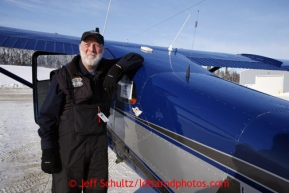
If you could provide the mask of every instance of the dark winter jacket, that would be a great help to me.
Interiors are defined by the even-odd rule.
[[[118,65],[122,66],[123,73],[129,71],[138,69],[142,64],[143,60],[142,56],[132,53],[130,53],[119,59],[102,59],[97,67],[95,75],[93,76],[87,71],[82,63],[79,55],[75,56],[72,61],[60,69],[55,70],[51,74],[51,83],[48,89],[46,97],[40,110],[39,116],[37,121],[40,127],[38,131],[39,135],[41,138],[41,145],[42,149],[57,147],[57,127],[60,120],[66,116],[73,104],[101,104],[102,111],[108,118],[109,114],[110,104],[112,96],[109,96],[103,87],[103,81],[107,73],[111,66],[117,63]]]

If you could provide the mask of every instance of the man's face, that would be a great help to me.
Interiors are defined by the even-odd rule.
[[[103,45],[98,43],[95,37],[91,36],[89,36],[82,41],[81,42],[79,48],[81,57],[84,64],[90,67],[94,67],[98,64],[102,57],[104,49],[103,50]]]

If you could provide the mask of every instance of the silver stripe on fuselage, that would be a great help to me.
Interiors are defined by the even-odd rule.
[[[166,136],[179,143],[206,157],[215,162],[232,170],[254,182],[257,183],[274,191],[286,190],[289,185],[289,181],[288,180],[274,174],[256,166],[249,163],[227,154],[190,139],[170,131],[166,129],[154,124],[141,119],[123,111],[119,109],[115,109],[120,113],[137,120],[143,124]]]

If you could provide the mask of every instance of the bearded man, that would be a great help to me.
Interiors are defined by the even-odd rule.
[[[75,56],[72,61],[61,68],[51,72],[51,81],[37,121],[40,127],[38,133],[41,139],[42,158],[41,167],[43,171],[52,175],[52,193],[82,192],[107,192],[107,188],[105,185],[108,179],[108,158],[106,128],[106,122],[98,114],[109,116],[110,107],[112,96],[118,81],[121,75],[128,71],[135,70],[141,66],[144,58],[138,54],[130,53],[121,58],[115,59],[108,59],[102,58],[104,51],[104,37],[97,31],[88,31],[83,33],[79,47],[80,55]]]

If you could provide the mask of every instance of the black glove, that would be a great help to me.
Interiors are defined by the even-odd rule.
[[[46,149],[42,150],[42,156],[41,169],[46,173],[50,174],[54,173],[58,173],[61,172],[61,163],[59,151],[53,148],[51,149]]]
[[[104,80],[103,85],[104,89],[110,94],[113,94],[114,91],[117,83],[118,82],[118,78],[122,70],[121,66],[120,66],[116,64],[117,65],[113,65],[108,72]]]

